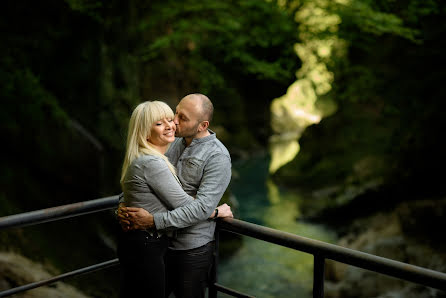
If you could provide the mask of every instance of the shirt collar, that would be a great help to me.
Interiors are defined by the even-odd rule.
[[[210,132],[210,135],[205,137],[199,138],[194,138],[191,143],[188,147],[189,147],[206,142],[211,140],[216,139],[216,133],[214,132],[210,129],[207,130]],[[186,142],[184,138],[182,140],[183,145],[186,146]]]

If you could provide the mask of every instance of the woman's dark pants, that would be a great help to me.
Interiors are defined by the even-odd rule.
[[[151,236],[148,232],[140,230],[126,232],[120,231],[118,241],[118,256],[120,261],[121,271],[121,281],[120,298],[129,297],[135,298],[140,297],[154,297],[165,298],[165,288],[166,284],[165,267],[164,259],[168,245],[168,239],[165,235],[159,238],[155,236]]]

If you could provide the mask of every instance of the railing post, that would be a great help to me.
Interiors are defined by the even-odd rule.
[[[323,298],[324,296],[324,285],[325,263],[325,259],[322,255],[314,254],[314,261],[313,288],[313,298]]]
[[[212,266],[209,283],[209,298],[217,298],[217,289],[215,285],[217,282],[217,275],[218,265],[219,257],[218,259],[219,251],[219,227],[218,223],[217,223],[215,231],[215,244],[213,256],[213,262]]]

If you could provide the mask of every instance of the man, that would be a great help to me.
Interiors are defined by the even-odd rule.
[[[130,229],[144,229],[154,227],[158,229],[180,228],[176,233],[176,237],[172,238],[167,255],[166,264],[168,274],[167,289],[168,294],[173,290],[177,297],[205,297],[206,282],[213,258],[215,222],[208,218],[215,213],[214,217],[233,217],[229,206],[225,204],[216,208],[230,181],[231,173],[231,159],[228,151],[208,127],[213,115],[213,106],[209,98],[202,94],[191,94],[184,97],[177,106],[174,121],[177,127],[176,132],[177,139],[173,142],[166,154],[170,161],[177,169],[177,173],[185,191],[196,199],[190,204],[165,213],[151,214],[140,208],[119,208],[119,216],[123,225]]]

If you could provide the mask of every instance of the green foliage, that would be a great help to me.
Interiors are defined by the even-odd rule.
[[[154,1],[151,6],[150,17],[141,19],[137,29],[144,33],[145,45],[138,50],[145,68],[152,68],[163,62],[170,67],[160,72],[152,73],[149,78],[164,77],[174,85],[185,86],[182,96],[189,92],[203,92],[213,100],[216,112],[214,124],[223,127],[236,137],[227,140],[226,145],[235,149],[266,143],[269,126],[268,106],[272,99],[283,94],[285,89],[294,80],[298,62],[292,46],[297,40],[297,30],[292,15],[279,8],[275,2],[245,0],[216,2],[208,0],[199,2],[193,1],[183,1],[180,6],[177,1]],[[247,129],[248,126],[259,126],[258,130]],[[248,140],[242,136],[251,134],[255,135]]]
[[[413,28],[407,27],[404,20],[397,14],[398,8],[395,1],[392,6],[390,3],[383,2],[381,5],[375,1],[353,0],[347,5],[340,5],[336,8],[342,20],[341,31],[341,36],[345,33],[352,36],[357,29],[359,34],[370,34],[374,36],[380,36],[386,34],[390,34],[408,39],[412,41],[417,41],[417,36],[420,32]],[[344,26],[345,28],[345,32],[342,31]]]
[[[65,0],[65,2],[69,5],[72,10],[81,12],[97,20],[98,21],[103,21],[103,19],[98,11],[98,9],[102,8],[104,4],[100,1],[94,0]]]
[[[176,54],[181,53],[195,60],[199,57],[205,61],[210,61],[220,66],[224,64],[232,64],[232,69],[243,74],[252,74],[259,77],[279,81],[289,79],[290,73],[289,57],[281,55],[271,55],[276,48],[285,45],[286,39],[291,44],[296,39],[295,28],[288,15],[277,8],[275,4],[262,1],[246,1],[229,2],[201,1],[199,4],[193,1],[186,1],[180,5],[175,1],[154,2],[152,9],[159,12],[147,21],[142,21],[139,29],[151,32],[158,31],[154,39],[143,51],[142,57],[144,61],[160,58],[163,53],[174,50]],[[218,71],[222,68],[211,68],[207,76],[218,76]],[[198,68],[194,64],[190,63],[189,67]],[[266,21],[269,26],[263,26]],[[283,51],[280,47],[277,51]]]
[[[50,119],[62,123],[66,122],[68,118],[66,113],[55,97],[42,87],[37,77],[28,69],[21,70],[19,69],[8,71],[11,67],[10,65],[4,65],[7,63],[2,63],[2,69],[0,69],[0,75],[3,103],[5,108],[1,110],[0,114],[6,126],[5,128],[12,133],[16,133],[21,129],[25,127],[37,127],[46,120]],[[21,109],[13,108],[18,105],[17,99],[20,99],[23,105]],[[9,113],[15,110],[16,113]]]
[[[357,194],[352,199],[360,194],[358,190],[373,186],[369,191],[376,191],[376,187],[382,190],[398,192],[398,196],[392,196],[393,200],[412,198],[422,195],[443,193],[441,179],[436,175],[446,164],[443,152],[446,148],[437,141],[446,127],[443,115],[446,106],[444,101],[445,93],[441,82],[444,77],[445,49],[441,41],[446,30],[445,24],[441,21],[445,16],[444,4],[440,1],[374,1],[356,0],[335,4],[329,1],[319,1],[325,4],[324,9],[337,13],[341,18],[338,32],[321,32],[326,35],[333,34],[344,40],[349,45],[344,55],[334,55],[328,65],[334,76],[331,93],[325,95],[338,104],[337,113],[322,121],[319,125],[308,128],[300,140],[301,150],[295,160],[277,172],[274,178],[277,182],[315,189],[336,185],[338,190],[337,195],[339,199],[348,197],[348,192]]]

